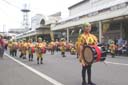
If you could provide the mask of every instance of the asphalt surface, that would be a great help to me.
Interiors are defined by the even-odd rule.
[[[19,55],[16,57],[11,57],[13,58],[32,68],[37,71],[42,73],[55,80],[63,85],[81,85],[82,80],[81,77],[81,66],[77,58],[76,59],[76,55],[70,55],[70,53],[66,52],[66,57],[62,58],[60,52],[56,53],[53,55],[49,54],[51,53],[49,52],[42,56],[44,57],[43,64],[41,64],[37,65],[36,58],[37,57],[34,57],[34,61],[28,61],[28,59],[22,59],[18,57]],[[92,81],[96,83],[96,85],[128,85],[128,57],[120,56],[116,56],[115,58],[111,58],[109,55],[106,60],[106,64],[105,64],[102,62],[94,63],[92,66]],[[45,78],[41,77],[34,72],[22,65],[18,63],[12,59],[6,56],[5,55],[3,59],[0,59],[0,85],[56,85],[58,84],[54,84],[49,80]]]

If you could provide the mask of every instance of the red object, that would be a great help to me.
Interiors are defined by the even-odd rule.
[[[46,48],[42,48],[42,53],[46,53]]]
[[[0,45],[3,46],[4,46],[4,42],[3,39],[0,39]]]
[[[33,53],[35,52],[35,48],[33,47],[31,47],[32,54]]]
[[[100,48],[97,47],[99,46],[93,46],[95,49],[97,53],[97,59],[96,60],[97,62],[100,61],[101,57],[101,53]]]

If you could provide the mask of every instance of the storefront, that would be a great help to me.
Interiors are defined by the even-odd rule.
[[[71,15],[66,19],[64,19],[60,21],[53,27],[52,26],[52,31],[57,32],[55,31],[60,31],[61,33],[66,32],[65,35],[65,37],[69,43],[69,40],[71,40],[75,41],[77,37],[78,36],[80,31],[82,31],[82,24],[85,22],[90,22],[92,25],[92,33],[93,33],[99,38],[99,42],[101,42],[102,35],[103,36],[104,36],[106,40],[106,41],[111,38],[112,39],[123,37],[122,38],[128,39],[128,23],[128,2],[127,0],[117,1],[117,0],[109,2],[109,4],[105,3],[107,0],[99,0],[99,2],[97,1],[97,3],[104,3],[104,4],[99,5],[95,5],[92,9],[91,7],[90,10],[84,11],[79,12],[81,13],[76,13],[76,15]],[[88,2],[82,1],[82,2],[71,7],[72,9],[71,13],[74,14],[73,12],[75,12],[81,9],[82,10],[84,6],[84,4],[90,6],[91,0],[86,1]]]

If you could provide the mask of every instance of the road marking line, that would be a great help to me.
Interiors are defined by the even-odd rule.
[[[16,59],[5,53],[5,55],[19,64],[26,68],[32,72],[36,74],[42,78],[50,82],[54,85],[65,85],[61,83],[48,76],[47,75],[40,72],[29,66]]]
[[[107,61],[103,61],[107,64],[112,64],[119,65],[128,66],[128,64],[123,63],[119,63]]]

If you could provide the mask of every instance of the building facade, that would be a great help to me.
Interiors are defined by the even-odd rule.
[[[31,18],[31,29],[28,31],[18,34],[16,37],[17,40],[20,40],[24,38],[28,40],[29,39],[33,39],[33,41],[36,41],[38,37],[41,37],[43,40],[50,41],[53,39],[54,39],[53,32],[52,34],[51,27],[52,22],[53,23],[57,23],[55,22],[59,19],[59,15],[54,16],[56,15],[55,14],[53,15],[48,16],[47,18],[41,14],[37,14]]]
[[[84,0],[82,1],[77,3],[73,5],[68,8],[69,10],[69,17],[66,18],[61,20],[54,25],[52,27],[52,31],[59,32],[61,32],[58,34],[62,34],[59,36],[65,37],[67,40],[68,41],[70,40],[75,41],[79,34],[82,30],[83,26],[81,25],[85,22],[90,22],[92,25],[92,31],[98,38],[99,36],[99,42],[101,42],[102,35],[103,36],[104,36],[106,40],[106,41],[111,38],[111,39],[120,38],[120,37],[124,38],[128,40],[128,0]]]

